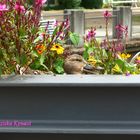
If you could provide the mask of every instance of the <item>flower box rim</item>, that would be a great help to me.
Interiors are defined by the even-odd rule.
[[[54,75],[26,75],[22,76],[20,75],[17,75],[13,76],[2,76],[0,79],[0,87],[10,86],[14,87],[21,86],[27,87],[29,86],[33,87],[40,86],[44,87],[47,86],[53,87],[51,86],[58,87],[65,87],[70,86],[75,87],[79,86],[90,87],[90,86],[94,87],[114,87],[119,86],[124,87],[129,86],[127,87],[134,86],[140,86],[140,75],[132,75],[128,76],[122,75]]]

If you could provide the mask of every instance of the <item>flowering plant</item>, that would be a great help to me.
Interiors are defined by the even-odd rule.
[[[54,30],[51,36],[48,29],[49,25],[49,21],[47,24],[45,28],[46,29],[43,29],[41,28],[39,35],[35,40],[34,42],[36,45],[34,53],[36,54],[36,59],[33,64],[32,62],[31,68],[34,69],[42,69],[40,70],[46,69],[54,72],[59,74],[64,73],[63,65],[64,63],[64,58],[63,56],[64,48],[63,46],[66,41],[67,40],[70,33],[69,30],[69,21],[68,19],[59,24],[56,20],[56,22],[54,25]]]
[[[84,57],[88,62],[90,64],[94,67],[96,68],[100,68],[103,70],[99,72],[103,74],[127,74],[125,75],[132,74],[139,74],[140,72],[138,65],[140,59],[137,57],[136,61],[132,63],[133,62],[129,60],[131,56],[131,55],[126,52],[126,50],[124,40],[123,38],[125,37],[125,41],[127,41],[128,27],[120,24],[116,26],[117,36],[117,40],[110,41],[109,39],[108,32],[108,26],[110,17],[112,16],[110,12],[106,11],[105,10],[104,15],[106,26],[106,35],[104,40],[100,42],[96,39],[96,30],[95,28],[91,28],[91,29],[85,37],[84,39],[85,41],[84,45],[85,49],[84,53]]]
[[[4,0],[0,1],[0,74],[9,74],[14,73],[18,74],[19,72],[17,68],[17,64],[19,68],[20,67],[27,67],[31,64],[34,59],[34,56],[32,52],[34,47],[34,41],[36,37],[37,39],[39,28],[39,22],[41,14],[41,10],[42,6],[46,1],[47,0],[35,0],[33,6],[31,6],[25,1],[27,0]]]

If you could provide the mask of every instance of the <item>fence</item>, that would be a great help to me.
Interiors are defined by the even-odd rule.
[[[140,37],[140,11],[139,13],[140,9],[140,8],[135,8],[134,10],[133,8],[132,17],[132,33],[133,37],[137,38]]]
[[[58,14],[48,15],[44,17],[47,18],[54,18],[60,22],[67,18],[70,20],[71,27],[71,31],[75,32],[81,35],[82,36],[84,35],[86,30],[87,30],[87,24],[92,23],[91,21],[93,21],[94,24],[97,20],[101,23],[103,23],[103,19],[104,17],[97,14],[96,15],[94,10],[94,12],[83,12],[85,11],[78,9],[80,10],[67,9],[63,11],[65,12],[64,13]],[[110,38],[116,38],[116,30],[114,29],[116,25],[120,23],[128,26],[128,34],[129,32],[128,38],[136,37],[132,35],[137,32],[138,33],[140,33],[140,25],[139,23],[136,27],[132,21],[133,17],[136,16],[140,16],[140,11],[139,9],[137,9],[135,10],[130,7],[124,6],[126,7],[115,7],[111,10],[110,10],[112,13],[111,22],[110,26],[111,25],[109,29],[111,33],[110,36]],[[99,35],[101,38],[103,35],[103,28],[101,27]],[[138,18],[140,21],[140,17]],[[139,28],[139,30],[136,29]],[[137,10],[138,12],[135,11]],[[136,12],[131,12],[134,11]],[[89,14],[90,16],[87,15]],[[90,27],[92,26],[91,24]]]

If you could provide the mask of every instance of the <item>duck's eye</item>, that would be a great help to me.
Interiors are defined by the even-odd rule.
[[[56,48],[59,48],[59,46],[56,46]]]
[[[81,62],[83,60],[79,59],[77,59],[75,60]]]

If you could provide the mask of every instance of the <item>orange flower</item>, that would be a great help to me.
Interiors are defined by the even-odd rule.
[[[45,50],[47,48],[43,45],[37,45],[36,48],[36,52],[37,50],[38,54],[42,54]]]

